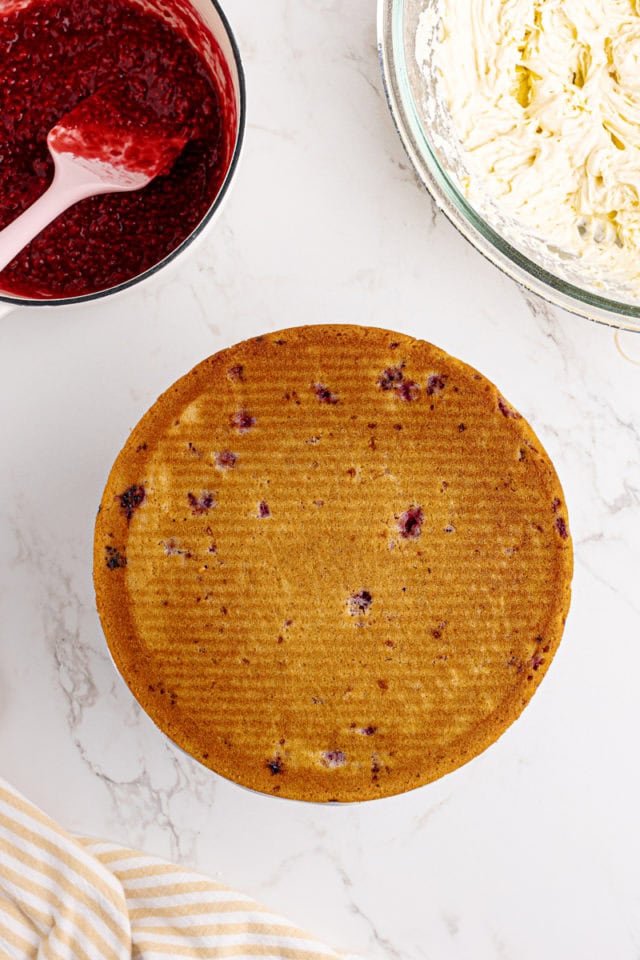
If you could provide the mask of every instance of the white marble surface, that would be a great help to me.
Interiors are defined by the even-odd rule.
[[[265,901],[335,945],[377,960],[637,960],[640,956],[640,766],[638,762],[640,647],[640,369],[619,356],[611,330],[555,311],[527,295],[477,255],[434,210],[410,172],[384,103],[375,50],[375,9],[371,0],[271,0],[269,4],[229,0],[226,5],[245,57],[249,92],[248,137],[238,179],[216,228],[203,245],[148,287],[84,308],[18,311],[0,320],[0,773],[71,829],[119,840],[188,863]],[[310,806],[254,795],[218,778],[184,756],[161,736],[133,701],[106,654],[91,587],[91,546],[94,515],[109,468],[128,432],[161,391],[203,357],[243,337],[291,325],[326,321],[379,324],[429,339],[487,373],[531,422],[554,460],[566,491],[577,555],[573,603],[562,647],[538,694],[517,723],[488,752],[440,782],[398,798],[345,807]],[[640,339],[627,345],[640,357]]]

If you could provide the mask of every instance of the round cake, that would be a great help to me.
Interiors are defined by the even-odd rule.
[[[430,344],[384,330],[354,326],[310,326],[257,337],[209,357],[162,395],[130,435],[110,474],[96,521],[94,570],[98,609],[113,658],[140,705],[174,742],[217,773],[261,792],[310,801],[355,801],[396,794],[434,780],[481,753],[518,717],[545,673],[559,644],[569,604],[573,556],[563,493],[550,460],[529,425],[485,377]]]

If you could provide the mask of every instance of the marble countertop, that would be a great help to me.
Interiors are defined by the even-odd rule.
[[[0,773],[73,831],[114,839],[188,864],[265,902],[332,944],[375,960],[637,960],[640,956],[640,863],[638,731],[640,727],[640,369],[620,356],[611,330],[559,312],[524,292],[476,254],[435,210],[409,169],[384,101],[376,55],[375,10],[372,0],[273,0],[268,4],[227,0],[226,6],[245,58],[249,100],[247,139],[237,180],[214,230],[203,243],[146,286],[85,307],[17,311],[0,320]],[[362,805],[331,807],[298,804],[252,794],[203,769],[172,746],[138,708],[109,660],[95,609],[91,575],[92,525],[107,473],[128,432],[162,390],[204,357],[241,338],[288,326],[329,321],[376,324],[426,338],[483,371],[530,421],[552,457],[565,489],[576,552],[573,602],[562,646],[540,690],[522,716],[490,750],[445,779],[403,796]],[[626,348],[640,358],[640,341],[627,334]]]

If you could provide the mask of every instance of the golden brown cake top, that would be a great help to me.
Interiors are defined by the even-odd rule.
[[[131,434],[109,477],[96,525],[95,578],[98,607],[112,655],[138,701],[162,730],[197,759],[230,779],[270,794],[310,800],[360,800],[397,793],[428,782],[461,765],[492,743],[521,712],[549,665],[560,639],[569,603],[572,554],[562,490],[551,463],[528,424],[481,374],[429,344],[375,328],[315,325],[248,340],[204,361],[163,395]]]

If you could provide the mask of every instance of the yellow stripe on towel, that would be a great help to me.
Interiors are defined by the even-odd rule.
[[[72,837],[6,783],[0,779],[0,960],[189,960],[346,960],[345,956],[326,947],[273,912],[211,880],[160,859],[100,841]]]

